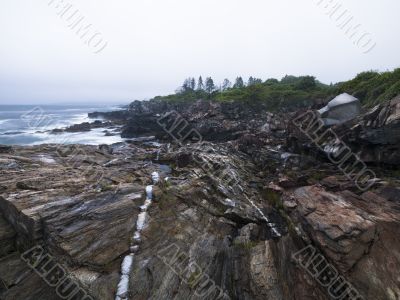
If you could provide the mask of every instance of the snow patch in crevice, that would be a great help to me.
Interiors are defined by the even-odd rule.
[[[236,203],[235,201],[228,198],[226,198],[226,199],[222,201],[226,206],[235,207],[236,207]]]
[[[132,270],[133,265],[134,255],[139,249],[139,245],[138,245],[141,241],[141,231],[145,228],[147,219],[147,210],[150,206],[152,202],[153,192],[153,185],[147,185],[146,188],[146,198],[144,204],[140,207],[141,211],[138,216],[136,223],[136,230],[133,236],[133,241],[129,249],[130,250],[130,254],[124,257],[123,261],[121,265],[121,276],[119,281],[116,295],[115,300],[128,300],[129,284],[130,274]],[[153,184],[155,184],[159,181],[160,177],[158,172],[152,172],[151,176]]]
[[[55,160],[52,156],[48,155],[41,154],[39,155],[38,156],[38,160],[42,162],[42,163],[51,164],[56,164],[56,162]]]
[[[146,185],[146,195],[147,199],[151,200],[152,199],[153,187],[152,185],[148,185],[147,187]]]
[[[151,175],[153,182],[153,184],[155,184],[159,181],[160,177],[158,172],[153,172]]]
[[[118,285],[117,294],[115,299],[117,300],[122,299],[128,299],[129,281],[129,275],[121,275],[120,281]]]
[[[133,238],[134,241],[136,242],[140,242],[141,240],[141,235],[139,231],[135,231]]]
[[[130,249],[131,253],[135,253],[139,250],[139,246],[137,245],[133,245],[135,246],[131,246]]]
[[[132,268],[134,255],[132,254],[126,255],[122,263],[121,267],[121,271],[122,275],[129,275],[130,273]]]
[[[141,211],[143,212],[147,211],[147,210],[151,204],[153,202],[149,199],[146,199],[143,205],[141,206],[140,207]]]
[[[279,233],[275,226],[276,226],[276,224],[271,222],[270,221],[266,215],[265,217],[265,215],[261,210],[249,197],[245,196],[245,197],[255,209],[259,212],[262,217],[266,222],[268,227],[271,229],[272,233],[275,237],[281,237],[282,235],[283,234]]]
[[[138,217],[136,225],[137,231],[142,231],[145,227],[146,223],[147,213],[148,212],[145,211],[141,212],[138,216]]]

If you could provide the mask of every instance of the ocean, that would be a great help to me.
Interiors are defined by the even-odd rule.
[[[116,143],[122,141],[119,135],[111,136],[105,136],[104,132],[104,128],[93,129],[87,132],[52,134],[47,131],[57,128],[64,128],[74,124],[78,124],[84,122],[92,122],[97,119],[88,119],[88,112],[101,111],[101,112],[118,110],[122,107],[114,105],[49,105],[0,105],[0,144],[7,145],[31,145],[46,144],[50,143],[55,144],[88,144],[92,145]]]

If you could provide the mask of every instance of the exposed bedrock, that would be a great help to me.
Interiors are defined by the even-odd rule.
[[[123,258],[130,254],[135,254],[129,276],[129,292],[122,297],[137,300],[238,299],[309,300],[331,299],[327,290],[294,259],[294,254],[311,245],[324,257],[325,263],[333,268],[365,299],[399,300],[400,240],[398,234],[400,215],[400,186],[396,153],[384,157],[371,156],[372,168],[379,178],[374,186],[363,192],[320,152],[315,152],[288,126],[291,116],[275,115],[253,107],[199,101],[185,106],[134,102],[128,110],[113,114],[113,118],[125,118],[127,134],[160,136],[162,144],[140,141],[97,146],[69,145],[46,145],[8,148],[0,151],[0,299],[58,299],[54,287],[50,286],[26,264],[21,254],[38,244],[94,299],[115,299]],[[371,144],[390,152],[399,145],[394,129],[398,124],[395,109],[399,103],[393,101],[357,118],[351,127],[335,127],[339,135],[365,158]],[[158,123],[159,118],[174,110],[203,135],[203,143],[195,143],[192,138],[178,145]],[[146,208],[146,222],[137,221],[146,199],[146,186],[152,185],[152,172],[159,172],[159,181],[153,186],[152,204]],[[135,224],[141,224],[140,247],[133,247]],[[300,151],[289,151],[288,136]],[[167,119],[168,127],[174,119]],[[380,169],[378,162],[386,164]]]
[[[360,157],[360,159],[366,163],[377,164],[385,164],[399,167],[400,163],[400,96],[397,97],[385,103],[378,105],[356,118],[341,124],[330,127],[340,140],[350,147],[352,151]],[[293,122],[290,122],[288,127],[287,144],[291,151],[300,152],[306,150],[317,150],[311,139],[304,134]],[[321,138],[328,127],[317,128],[319,127],[316,122],[314,126],[309,127],[310,136]],[[309,124],[306,118],[301,118],[303,112],[293,115],[292,120],[300,119],[307,128]],[[329,141],[335,146],[334,141]],[[335,144],[341,144],[338,140]]]

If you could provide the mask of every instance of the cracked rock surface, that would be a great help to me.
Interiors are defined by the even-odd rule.
[[[133,258],[127,298],[136,300],[253,299],[317,299],[330,299],[327,290],[294,261],[293,255],[308,245],[315,247],[336,270],[366,299],[400,300],[400,187],[397,158],[394,154],[385,158],[369,155],[372,168],[379,178],[369,190],[363,192],[321,153],[317,152],[290,128],[288,115],[274,115],[261,108],[257,111],[230,104],[218,104],[202,101],[180,107],[171,107],[157,103],[133,103],[127,111],[108,113],[109,120],[118,120],[126,136],[149,135],[158,136],[161,143],[153,143],[146,140],[98,146],[74,145],[46,145],[8,148],[0,152],[0,299],[59,299],[54,287],[50,286],[21,259],[21,254],[39,244],[86,293],[95,299],[114,299],[119,279],[122,259],[133,251]],[[362,125],[362,136],[355,126],[341,137],[356,144],[354,150],[364,154],[369,142],[388,151],[390,147],[399,147],[399,142],[393,136],[397,118],[392,113],[396,100],[387,106],[377,108],[354,121]],[[203,143],[189,142],[178,144],[155,124],[157,116],[173,109],[180,111],[188,121],[204,135]],[[160,173],[160,180],[153,186],[153,203],[148,209],[138,249],[130,248],[140,209],[146,198],[146,186],[150,185],[152,172]],[[375,138],[377,129],[389,132],[387,141]]]

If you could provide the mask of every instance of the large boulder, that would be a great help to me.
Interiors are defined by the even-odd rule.
[[[359,196],[347,190],[332,193],[319,186],[308,186],[296,189],[293,193],[287,196],[297,203],[296,209],[291,214],[292,220],[297,223],[306,238],[321,251],[326,259],[337,268],[340,274],[352,283],[365,299],[398,299],[400,294],[398,272],[400,265],[400,240],[397,233],[400,220],[400,214],[398,208],[399,199],[399,188],[385,188],[374,191],[368,191]]]
[[[361,160],[366,163],[381,164],[386,164],[398,166],[400,163],[400,95],[390,101],[380,104],[361,115],[345,122],[336,124],[332,126],[325,126],[330,119],[324,119],[324,116],[329,115],[328,111],[321,114],[313,112],[298,112],[292,116],[293,122],[288,123],[287,147],[292,151],[297,152],[309,152],[322,154],[324,157],[324,151],[328,153],[345,145],[351,148],[352,152],[358,155]],[[336,141],[331,139],[326,141],[326,137],[331,137],[335,136]],[[334,134],[326,134],[329,128]],[[349,104],[353,105],[353,101]],[[338,109],[335,113],[339,113]],[[313,142],[317,142],[318,146]]]
[[[332,128],[338,134],[341,139],[351,147],[353,151],[357,153],[364,162],[381,163],[396,165],[400,165],[400,95],[389,101],[373,108],[366,113],[355,120]]]
[[[356,117],[360,114],[361,110],[361,106],[360,101],[356,98],[346,93],[344,93],[339,95],[333,99],[324,107],[319,110],[318,111],[321,116],[322,120],[324,121],[325,125],[329,125],[340,124],[352,119]]]

